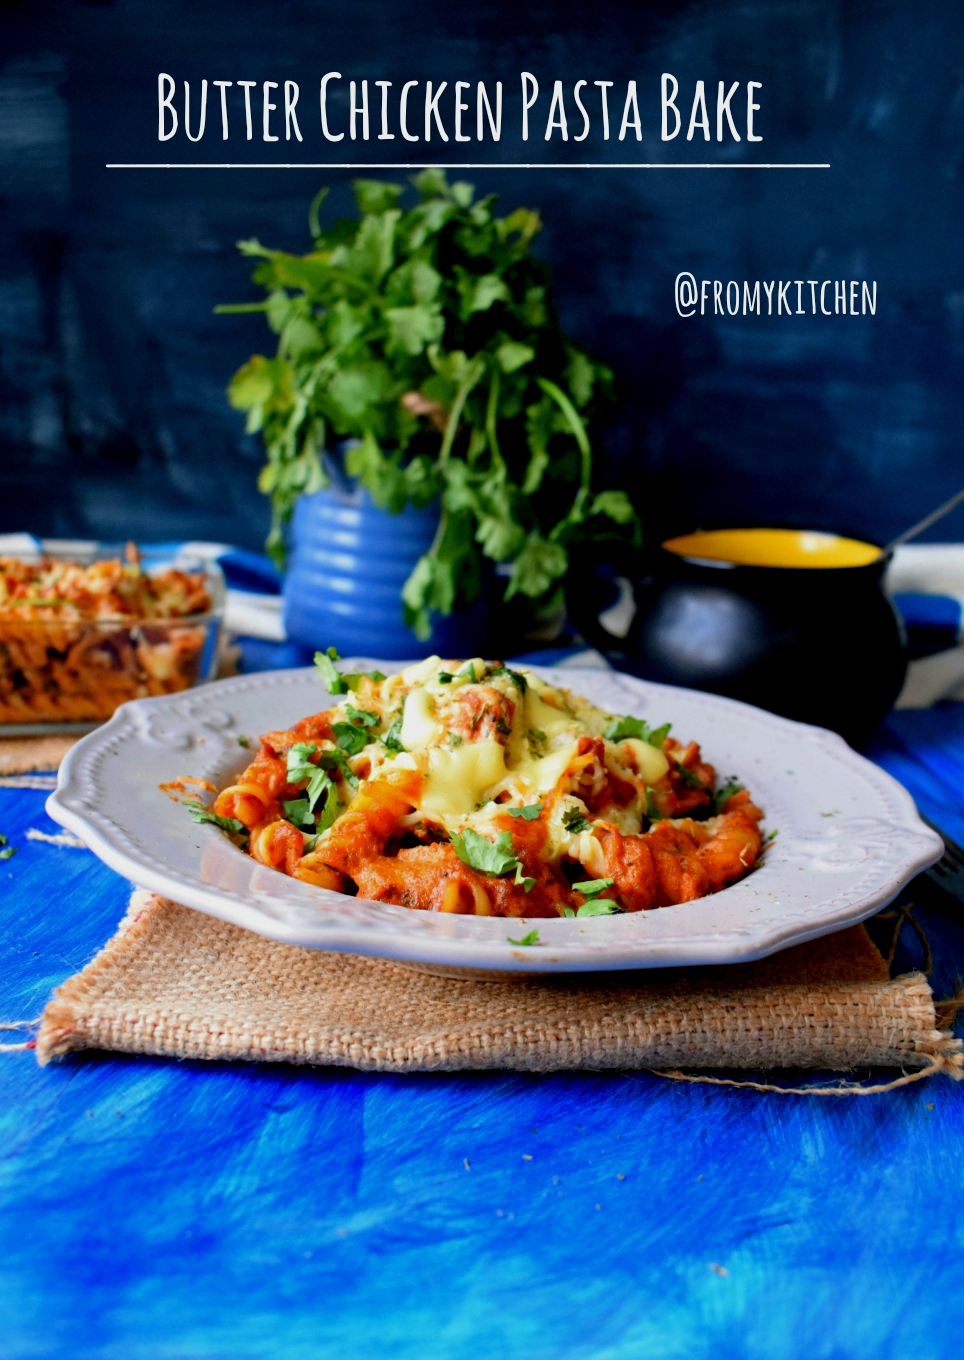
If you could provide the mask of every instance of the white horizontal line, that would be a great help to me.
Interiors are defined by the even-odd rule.
[[[107,169],[266,169],[359,170],[421,170],[435,168],[450,170],[546,169],[565,170],[598,169],[602,170],[721,169],[831,169],[830,163],[772,163],[738,162],[682,163],[550,163],[544,162],[522,163],[448,163],[382,162],[364,163],[341,162],[337,163],[106,163]]]

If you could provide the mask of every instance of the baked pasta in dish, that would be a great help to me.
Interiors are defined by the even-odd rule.
[[[125,700],[180,691],[198,682],[208,630],[205,615],[213,608],[204,573],[171,568],[153,573],[145,571],[133,547],[127,559],[98,560],[84,564],[47,555],[34,562],[0,557],[0,723],[107,720]]]
[[[462,663],[431,658],[386,679],[380,672],[341,674],[333,652],[315,657],[329,693],[345,696],[336,706],[261,738],[260,750],[237,782],[219,792],[210,811],[194,805],[194,818],[217,824],[256,860],[310,884],[421,910],[529,918],[632,912],[685,902],[720,890],[753,869],[761,852],[760,811],[735,781],[718,789],[714,768],[703,761],[697,743],[682,744],[669,735],[669,723],[653,731],[642,719],[611,714],[525,670],[477,659]]]

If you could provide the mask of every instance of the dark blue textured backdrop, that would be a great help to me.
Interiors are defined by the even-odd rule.
[[[267,524],[254,482],[261,454],[222,395],[233,368],[270,340],[260,318],[213,317],[214,303],[255,296],[233,242],[250,234],[291,249],[306,249],[305,205],[323,178],[333,185],[335,208],[347,209],[349,173],[306,171],[106,171],[106,160],[224,159],[216,104],[203,143],[156,142],[156,73],[189,79],[299,80],[304,147],[264,147],[255,100],[255,141],[230,141],[231,159],[348,159],[352,143],[325,144],[317,127],[317,78],[332,68],[345,77],[333,107],[343,120],[347,77],[449,80],[499,80],[506,82],[507,128],[497,158],[830,160],[831,171],[481,171],[470,174],[480,191],[499,190],[504,206],[539,205],[547,222],[538,247],[555,266],[560,309],[567,328],[613,364],[625,387],[626,407],[607,439],[610,480],[629,486],[655,531],[725,520],[785,521],[888,537],[964,481],[959,435],[964,372],[964,15],[958,0],[884,0],[856,5],[825,0],[723,0],[713,3],[420,3],[403,0],[246,0],[49,0],[5,6],[0,29],[0,528],[67,534],[219,537],[257,546]],[[671,287],[680,269],[717,279],[876,278],[877,317],[678,318]],[[678,75],[685,120],[694,80],[719,81],[761,80],[760,146],[659,142],[658,80],[663,69]],[[645,141],[546,145],[542,136],[552,79],[606,79],[639,81]],[[535,134],[524,149],[517,136],[519,70],[533,70],[543,85]],[[398,155],[399,139],[353,144],[368,159]],[[447,159],[479,159],[478,145],[447,145]],[[964,509],[931,537],[961,537]]]

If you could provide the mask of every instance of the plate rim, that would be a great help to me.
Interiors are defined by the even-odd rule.
[[[613,918],[590,918],[580,929],[583,945],[553,949],[551,941],[540,941],[538,948],[517,946],[506,934],[545,924],[534,918],[485,918],[492,939],[445,938],[418,928],[387,930],[382,938],[367,925],[344,919],[338,925],[322,917],[314,928],[273,916],[217,887],[187,878],[174,868],[155,868],[111,842],[109,833],[97,823],[98,811],[85,805],[79,789],[81,771],[111,739],[148,714],[188,703],[211,705],[221,695],[318,681],[313,666],[231,677],[175,694],[130,701],[69,751],[60,768],[57,787],[46,802],[51,819],[80,836],[98,858],[123,877],[167,899],[285,944],[385,958],[399,962],[493,972],[503,975],[625,971],[655,968],[705,966],[752,961],[864,921],[892,901],[909,880],[938,860],[945,849],[938,835],[922,821],[911,795],[893,776],[854,750],[835,732],[780,716],[728,697],[645,680],[620,672],[586,668],[562,668],[523,663],[555,683],[581,690],[604,677],[639,695],[680,694],[719,712],[736,712],[776,731],[790,732],[845,763],[898,804],[900,824],[917,839],[914,852],[907,850],[870,890],[815,919],[809,929],[794,918],[724,944],[725,930],[660,941],[642,940],[631,950],[625,941],[607,945],[605,923]],[[429,915],[353,898],[351,903],[397,921]],[[411,663],[346,657],[346,664],[373,665],[396,670]],[[728,889],[697,902],[721,901]],[[689,903],[659,911],[685,911]],[[99,815],[121,834],[123,828]],[[640,922],[656,913],[638,913]],[[619,920],[637,919],[634,912]]]

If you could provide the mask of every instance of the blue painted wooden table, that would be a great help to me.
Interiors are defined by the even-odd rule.
[[[963,1089],[942,1077],[879,1097],[825,1099],[676,1084],[650,1075],[366,1075],[347,1070],[186,1063],[104,1056],[78,1057],[41,1071],[30,1052],[0,1055],[0,1355],[5,1360],[262,1360],[371,1360],[516,1360],[712,1357],[943,1360],[959,1345]],[[6,1019],[37,1016],[51,989],[91,957],[124,912],[129,887],[86,852],[25,839],[29,827],[52,832],[40,791],[2,789],[0,827],[19,852],[0,866],[0,1003]],[[964,801],[952,762],[964,759],[964,706],[893,717],[874,747],[875,757],[900,769],[929,809],[961,820]],[[919,882],[912,893],[938,958],[934,991],[946,996],[964,962],[964,920]],[[920,962],[912,940],[898,962]]]

